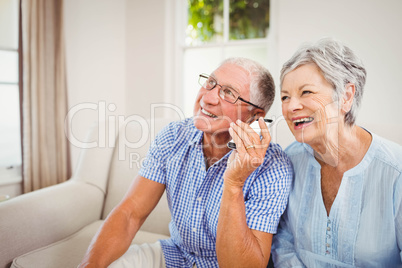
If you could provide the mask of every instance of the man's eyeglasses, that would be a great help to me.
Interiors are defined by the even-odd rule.
[[[216,80],[212,77],[208,75],[204,74],[200,74],[199,76],[199,80],[198,81],[201,86],[208,90],[211,90],[217,86],[221,87],[220,88],[219,93],[220,98],[228,102],[233,104],[237,102],[237,100],[240,100],[246,103],[255,107],[263,110],[262,108],[240,97],[240,94],[236,91],[230,87],[218,84]]]

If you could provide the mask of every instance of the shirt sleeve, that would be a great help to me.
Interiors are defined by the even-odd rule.
[[[280,148],[271,148],[267,154],[270,154],[267,161],[263,163],[263,166],[259,173],[256,169],[257,174],[255,179],[252,183],[250,193],[246,195],[245,200],[247,223],[250,228],[256,230],[274,234],[276,233],[279,220],[287,205],[288,197],[293,175],[291,163],[287,156]]]
[[[152,143],[148,152],[145,160],[138,174],[146,178],[159,183],[166,184],[166,167],[169,157],[174,141],[174,127],[173,122],[159,132]]]

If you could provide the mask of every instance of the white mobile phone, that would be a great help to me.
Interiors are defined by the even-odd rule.
[[[257,134],[261,136],[261,131],[258,120],[256,120],[250,124],[250,126],[253,130],[257,132]],[[231,149],[236,149],[236,145],[234,141],[232,140],[228,142],[227,147]],[[264,119],[265,124],[266,122],[266,124],[268,128],[271,122],[272,124],[273,120],[269,119]]]

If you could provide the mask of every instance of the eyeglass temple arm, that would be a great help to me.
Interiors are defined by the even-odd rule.
[[[256,108],[264,110],[265,109],[263,109],[260,107],[248,101],[247,101],[239,96],[238,99],[246,103],[255,107]]]

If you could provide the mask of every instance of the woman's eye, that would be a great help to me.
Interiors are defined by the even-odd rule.
[[[288,99],[288,96],[282,96],[281,99],[282,102]]]
[[[308,90],[304,90],[302,93],[302,95],[308,94],[312,93],[312,92]]]

